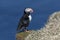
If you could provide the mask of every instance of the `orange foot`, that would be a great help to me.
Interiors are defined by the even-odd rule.
[[[27,30],[25,30],[25,32],[30,32]]]

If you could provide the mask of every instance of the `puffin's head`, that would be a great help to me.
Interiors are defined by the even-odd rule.
[[[31,13],[29,14],[33,13],[33,9],[31,8],[25,8],[24,12],[27,13]]]

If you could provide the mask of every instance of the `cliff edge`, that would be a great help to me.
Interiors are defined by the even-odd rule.
[[[32,31],[32,33],[28,35],[25,39],[26,40],[60,40],[60,11],[58,12],[54,12],[51,16],[50,14],[48,21],[47,19],[47,23],[46,23],[44,28],[41,29],[36,31]]]
[[[42,27],[40,30],[35,30],[37,31],[32,30],[28,33],[29,32],[23,32],[19,33],[18,32],[16,36],[17,40],[60,40],[60,11],[56,12],[55,12],[50,15],[43,29]]]

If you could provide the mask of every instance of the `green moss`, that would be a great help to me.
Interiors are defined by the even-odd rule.
[[[16,36],[17,40],[20,40],[18,39],[23,40],[24,40],[24,38],[28,36],[30,33],[31,32],[19,32],[21,33],[17,33]]]

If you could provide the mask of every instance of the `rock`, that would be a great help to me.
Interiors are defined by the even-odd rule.
[[[45,27],[40,29],[41,30],[32,31],[31,34],[30,34],[24,39],[27,40],[60,40],[60,10],[59,12],[55,12],[51,15],[50,15],[48,20],[46,24],[45,23]]]
[[[30,33],[31,31],[27,32],[20,32],[16,34],[16,40],[24,40],[26,36],[27,37]]]

